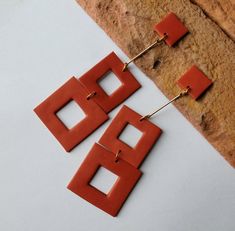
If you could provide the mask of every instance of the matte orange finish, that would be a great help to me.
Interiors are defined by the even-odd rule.
[[[121,159],[117,162],[115,162],[115,154],[114,154],[98,144],[95,144],[87,156],[68,186],[68,189],[76,194],[112,216],[116,216],[130,193],[141,176],[142,173],[137,169],[125,161]],[[97,189],[89,184],[94,176],[98,170],[100,166],[104,167],[119,177],[107,195]]]
[[[34,110],[37,115],[61,144],[67,152],[69,151],[82,141],[109,118],[107,114],[94,102],[86,99],[88,93],[76,78],[72,76],[72,78],[50,96],[38,106]],[[68,129],[57,116],[56,113],[68,103],[73,99],[82,109],[87,116],[71,129]]]
[[[166,45],[172,46],[178,41],[185,35],[188,33],[188,30],[184,25],[178,18],[175,14],[171,12],[171,13],[168,14],[160,23],[156,24],[154,28],[157,33],[158,33],[160,37],[163,37],[166,33],[167,35],[167,39],[164,41],[168,44]]]
[[[107,113],[109,112],[121,103],[142,86],[139,83],[132,74],[128,70],[124,72],[122,70],[124,65],[114,52],[110,53],[110,54],[97,64],[90,70],[81,77],[80,76],[79,81],[87,88],[89,92],[95,92],[97,93],[92,99],[103,108],[103,110]],[[110,95],[107,95],[98,82],[99,82],[107,72],[111,71],[115,74],[122,84],[117,90]]]
[[[120,158],[128,162],[134,166],[134,167],[138,168],[160,136],[161,134],[161,129],[152,123],[148,120],[144,120],[140,121],[141,115],[140,115],[128,107],[124,105],[113,120],[101,138],[100,137],[99,143],[104,146],[110,150],[114,153],[116,153],[121,149]],[[128,123],[132,125],[142,132],[142,136],[134,148],[131,147],[119,139],[118,138],[122,132],[128,124]]]
[[[34,110],[39,117],[61,144],[67,152],[69,151],[83,140],[108,119],[108,115],[105,115],[121,103],[138,89],[141,87],[141,86],[132,74],[128,71],[122,72],[123,64],[113,51],[89,71],[77,80],[75,77],[71,79],[39,105]],[[85,112],[86,117],[71,129],[68,129],[55,114],[71,100],[75,100]],[[109,71],[113,71],[122,84],[117,90],[108,96],[100,86],[98,82]],[[87,101],[87,96],[92,92],[97,92],[94,96]]]
[[[183,89],[185,89],[188,87],[190,88],[189,93],[192,98],[196,100],[208,89],[208,87],[212,85],[212,81],[200,70],[194,65],[177,81],[178,85]]]

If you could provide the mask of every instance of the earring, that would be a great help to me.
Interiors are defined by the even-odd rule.
[[[182,90],[181,92],[167,103],[158,109],[153,112],[142,117],[141,120],[148,119],[160,111],[168,105],[175,101],[184,96],[189,95],[195,100],[198,100],[212,84],[213,83],[197,66],[193,65],[186,73],[182,75],[180,79],[176,82]]]
[[[71,191],[109,214],[113,216],[116,216],[130,193],[143,173],[138,169],[148,153],[159,138],[161,134],[161,129],[149,121],[147,120],[141,121],[141,115],[126,106],[123,106],[116,116],[99,141],[99,144],[96,143],[92,148],[75,175],[67,187]],[[91,185],[90,182],[101,166],[107,169],[119,177],[110,191],[106,195]],[[128,124],[132,125],[141,131],[142,135],[135,147],[132,148],[118,138]]]
[[[165,17],[162,21],[155,25],[154,29],[158,34],[161,37],[134,57],[124,64],[123,69],[123,71],[126,71],[129,64],[131,63],[142,56],[150,50],[155,47],[159,45],[163,42],[165,42],[168,46],[172,47],[173,46],[182,38],[188,33],[188,30],[175,14],[171,12]]]
[[[78,79],[73,77],[51,95],[38,106],[34,110],[38,116],[45,125],[56,138],[64,148],[68,152],[81,142],[109,118],[107,114],[131,95],[142,86],[139,83],[129,71],[123,72],[122,71],[123,64],[116,54],[112,52],[85,74]],[[86,117],[72,128],[68,129],[58,117],[57,112],[72,100],[76,102],[86,114]],[[115,74],[122,84],[117,90],[110,95],[107,95],[105,91],[101,87],[98,82],[104,75],[111,71]]]
[[[102,210],[113,216],[117,215],[128,196],[138,181],[142,174],[139,168],[141,164],[153,146],[159,138],[162,132],[160,128],[149,121],[148,119],[168,105],[182,97],[189,94],[193,99],[197,100],[211,85],[212,81],[208,79],[206,75],[195,66],[193,66],[177,81],[178,85],[183,89],[180,93],[166,104],[152,113],[142,116],[126,106],[123,106],[99,140],[99,144],[95,144],[85,159],[67,187],[71,191],[86,200]],[[109,192],[105,194],[94,187],[90,183],[92,179],[101,166],[107,169],[118,176],[118,178]],[[128,124],[131,124],[142,132],[142,136],[137,143],[134,148],[132,148],[118,138]]]

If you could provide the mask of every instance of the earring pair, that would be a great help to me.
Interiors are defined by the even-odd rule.
[[[167,103],[153,112],[142,116],[127,106],[123,106],[97,143],[95,143],[89,153],[68,185],[68,189],[89,202],[111,215],[116,216],[130,193],[140,178],[142,174],[139,168],[161,135],[162,131],[159,127],[150,121],[150,118],[171,103],[185,96],[189,95],[196,100],[207,90],[212,83],[196,66],[192,66],[177,82],[181,89],[180,93]],[[123,64],[114,52],[110,54],[97,64],[89,71],[78,79],[73,77],[44,101],[39,106],[35,108],[35,112],[61,144],[66,151],[70,151],[109,118],[107,114],[141,87],[139,83],[127,68],[129,64],[139,58],[151,49],[164,42],[171,47],[189,32],[187,29],[180,21],[175,14],[170,13],[159,23],[154,27],[159,36],[161,37],[129,61]],[[57,112],[72,100],[74,100],[82,109],[85,113],[86,117],[71,129],[68,129],[58,117]],[[118,178],[111,190],[106,194],[91,185],[91,181],[101,166],[114,173]],[[99,84],[101,78],[110,71],[115,74],[122,84],[113,94],[109,95],[105,92]],[[134,147],[131,147],[119,138],[128,125],[132,125],[142,132],[142,136]]]

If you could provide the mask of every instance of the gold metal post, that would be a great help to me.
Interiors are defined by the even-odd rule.
[[[118,150],[115,155],[115,162],[118,162],[121,151],[122,150]]]
[[[95,91],[91,92],[87,97],[87,100],[89,100],[96,95],[96,92]]]
[[[164,108],[168,105],[177,100],[183,96],[187,95],[190,89],[189,86],[188,88],[184,90],[181,92],[167,103],[166,104],[162,106],[158,109],[155,111],[140,118],[140,122],[141,121],[145,119],[149,119],[150,118]]]
[[[160,44],[167,38],[167,34],[165,34],[162,38],[158,39],[153,43],[146,48],[141,52],[127,62],[125,63],[124,64],[123,70],[122,70],[123,72],[127,70],[128,65],[143,55],[148,51],[154,47],[155,46]]]

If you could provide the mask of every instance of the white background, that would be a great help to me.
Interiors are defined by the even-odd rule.
[[[157,144],[141,167],[143,176],[128,199],[117,218],[113,218],[75,195],[65,188],[68,183],[87,154],[93,143],[97,141],[111,120],[105,124],[68,155],[33,112],[33,108],[60,86],[71,76],[79,76],[86,71],[113,50],[124,60],[128,59],[122,52],[73,0],[0,0],[0,140],[0,231],[50,231],[79,230],[84,231],[102,230],[149,231],[153,230],[166,231],[205,231],[235,231],[235,171],[174,107],[170,106],[151,120],[163,129],[163,134]],[[138,92],[124,103],[143,115],[168,101],[148,78],[132,65],[131,70],[143,86]],[[120,107],[110,113],[112,119]]]

